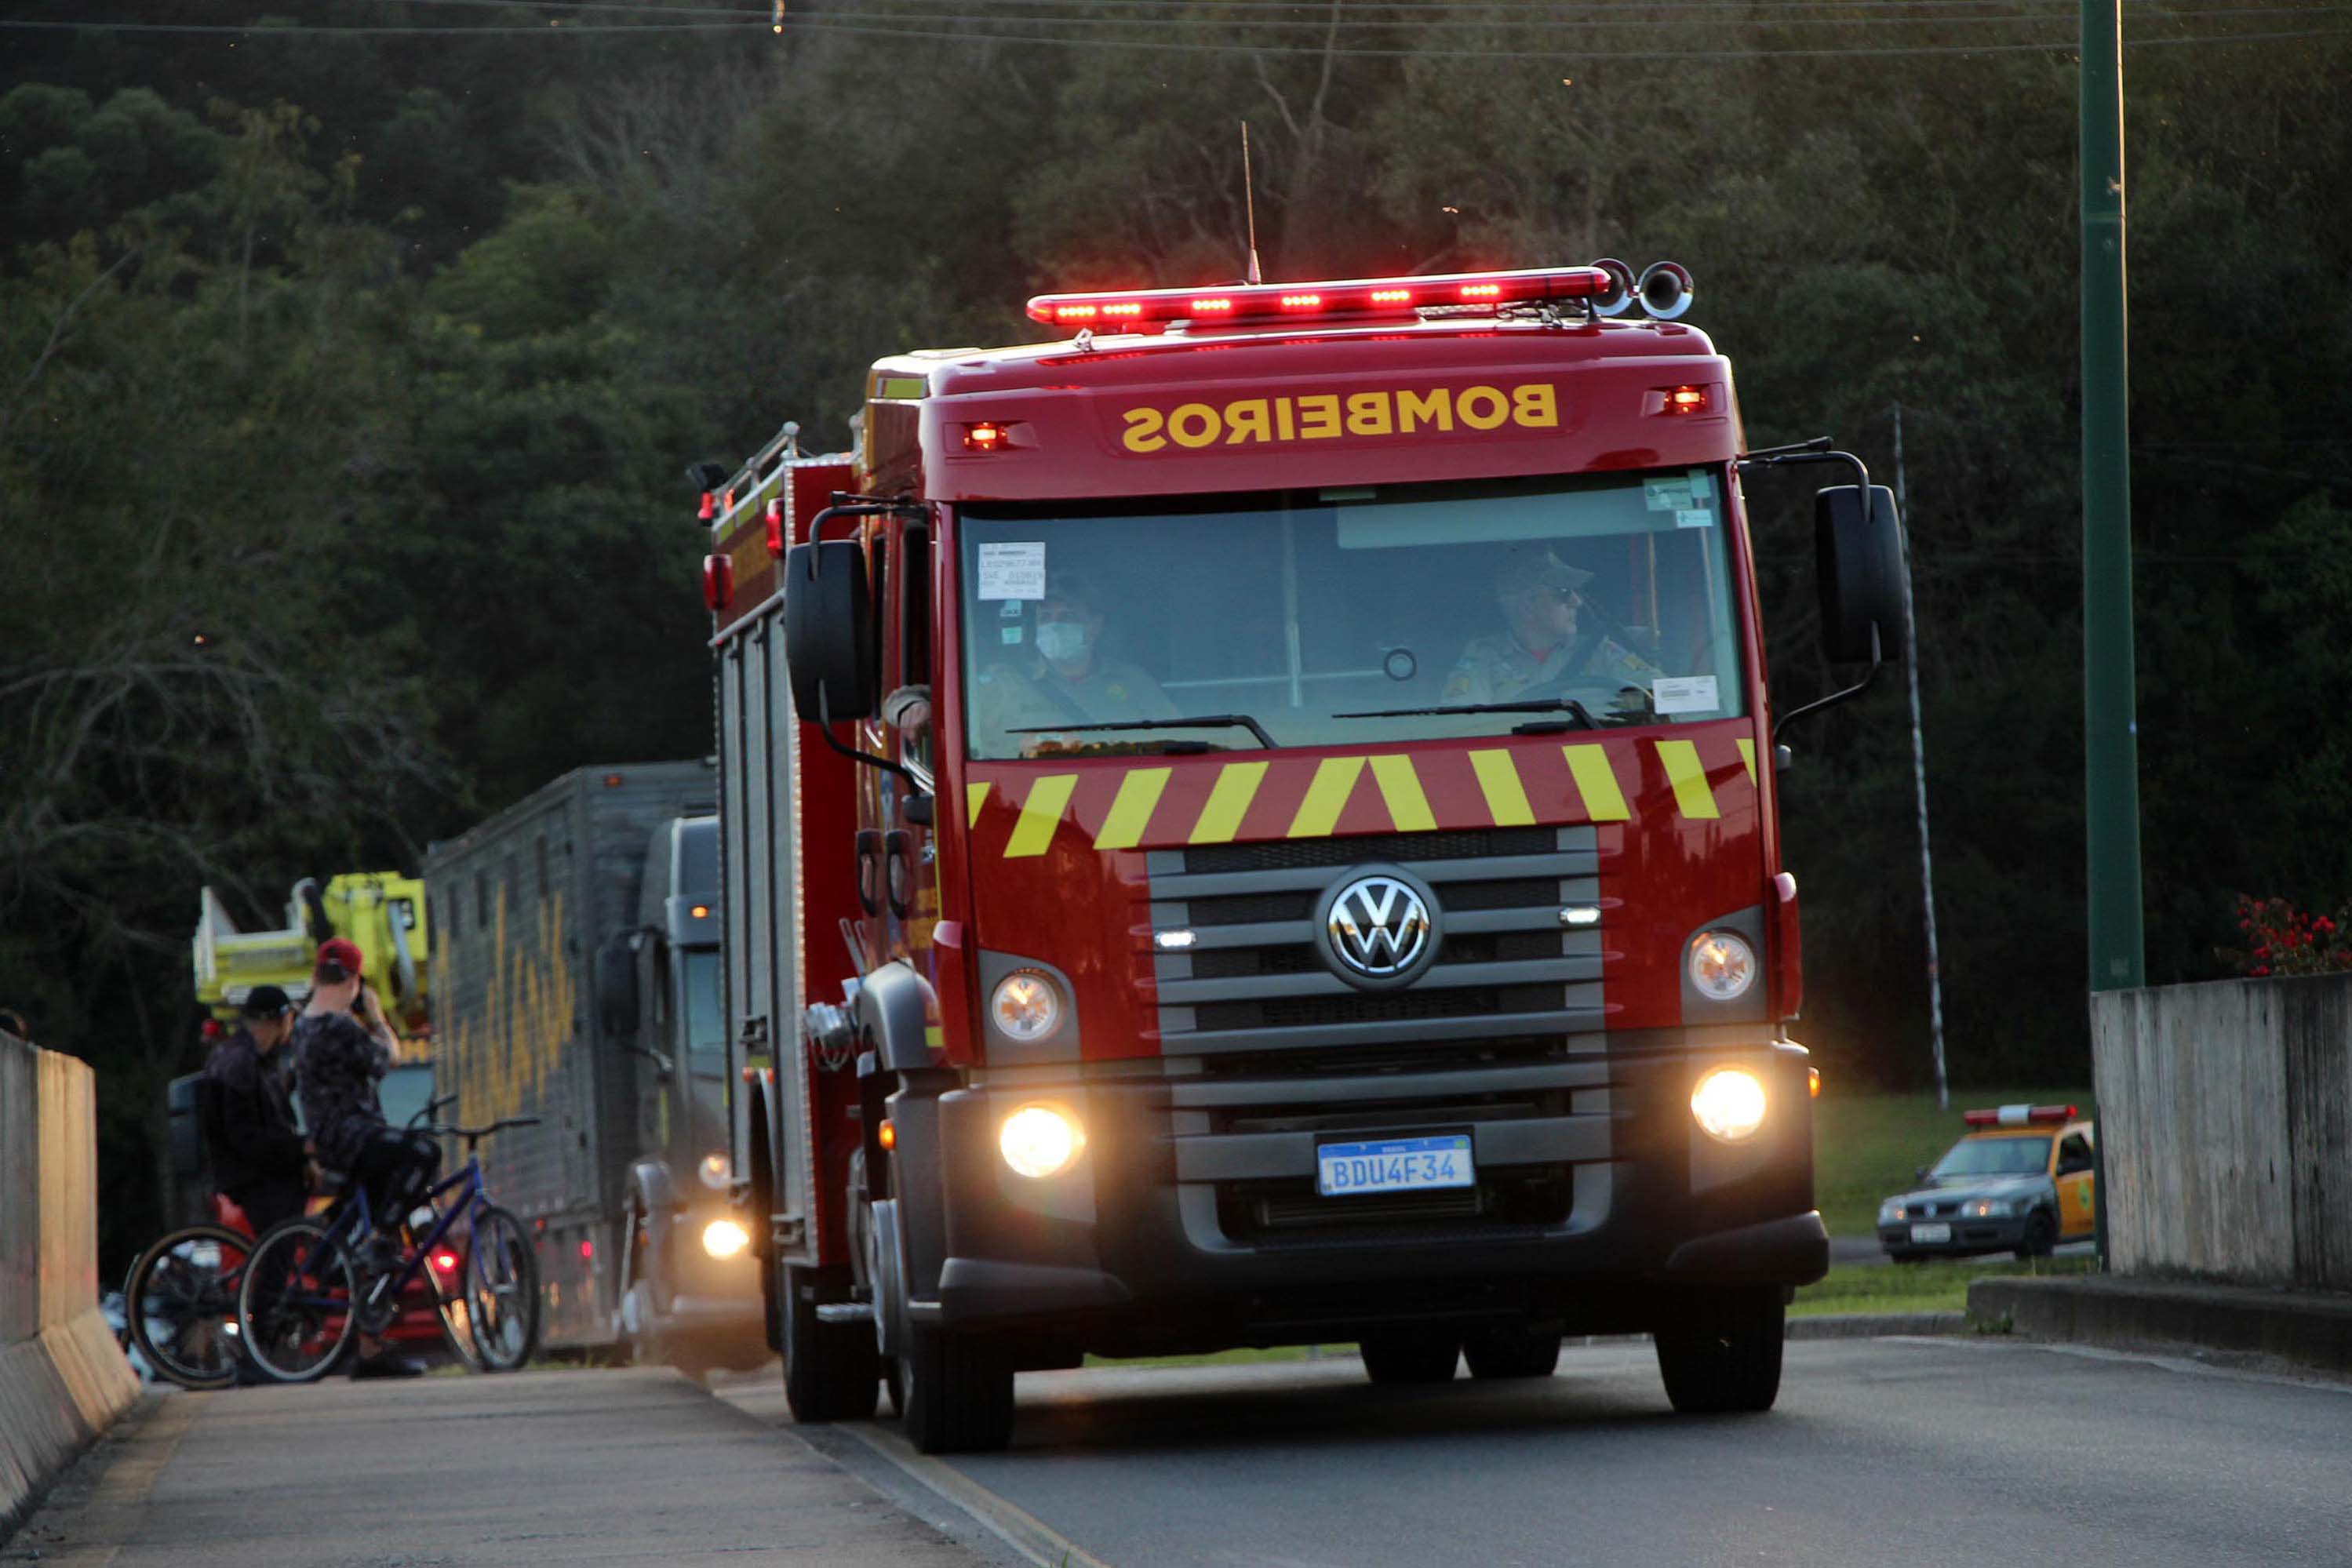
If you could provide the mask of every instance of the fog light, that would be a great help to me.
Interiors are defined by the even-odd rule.
[[[705,1155],[698,1165],[698,1175],[701,1184],[714,1190],[723,1190],[729,1184],[731,1174],[729,1158],[724,1152],[714,1151]]]
[[[1691,943],[1687,960],[1689,977],[1696,988],[1710,1000],[1727,1003],[1744,995],[1754,983],[1758,967],[1753,951],[1746,940],[1732,932],[1716,930],[1703,933]]]
[[[1753,1073],[1740,1068],[1721,1068],[1706,1073],[1697,1083],[1691,1095],[1692,1114],[1708,1134],[1725,1142],[1740,1142],[1755,1134],[1764,1118],[1767,1104],[1764,1086]]]
[[[711,1221],[703,1230],[702,1242],[707,1253],[715,1260],[731,1258],[744,1251],[750,1244],[749,1233],[740,1224],[730,1219],[720,1218]]]
[[[1075,1117],[1057,1106],[1030,1103],[1016,1110],[1003,1123],[1000,1135],[1000,1149],[1010,1168],[1026,1177],[1042,1178],[1057,1175],[1072,1166],[1085,1147],[1084,1133]]]
[[[990,1007],[996,1028],[1016,1042],[1030,1043],[1048,1038],[1059,1030],[1064,1004],[1058,989],[1048,977],[1033,971],[1021,971],[1005,977],[995,988]]]

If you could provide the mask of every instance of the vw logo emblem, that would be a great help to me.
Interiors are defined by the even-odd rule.
[[[1409,984],[1433,961],[1439,936],[1433,899],[1417,881],[1395,871],[1376,871],[1357,875],[1327,894],[1320,914],[1325,946],[1337,974],[1352,984],[1373,989]]]

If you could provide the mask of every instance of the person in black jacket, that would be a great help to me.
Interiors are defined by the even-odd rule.
[[[266,985],[254,988],[241,1006],[242,1027],[215,1050],[205,1067],[207,1103],[205,1126],[217,1187],[244,1209],[257,1237],[276,1224],[302,1211],[308,1192],[310,1164],[302,1134],[297,1128],[283,1076],[274,1057],[293,1031],[293,1006],[283,988]]]

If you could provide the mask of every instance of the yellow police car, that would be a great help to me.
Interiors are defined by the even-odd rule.
[[[1876,1226],[1883,1249],[1895,1262],[2010,1251],[2021,1258],[2045,1256],[2063,1241],[2088,1239],[2094,1231],[2095,1127],[2072,1105],[2016,1104],[1964,1113],[1963,1123],[1970,1129],[1934,1166],[1923,1171],[1919,1188],[1884,1200]]]

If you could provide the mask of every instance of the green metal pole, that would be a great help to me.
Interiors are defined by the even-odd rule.
[[[2136,988],[2145,984],[2137,761],[2128,453],[2124,167],[2120,0],[2082,0],[2080,89],[2084,662],[2088,923],[2091,991]]]

